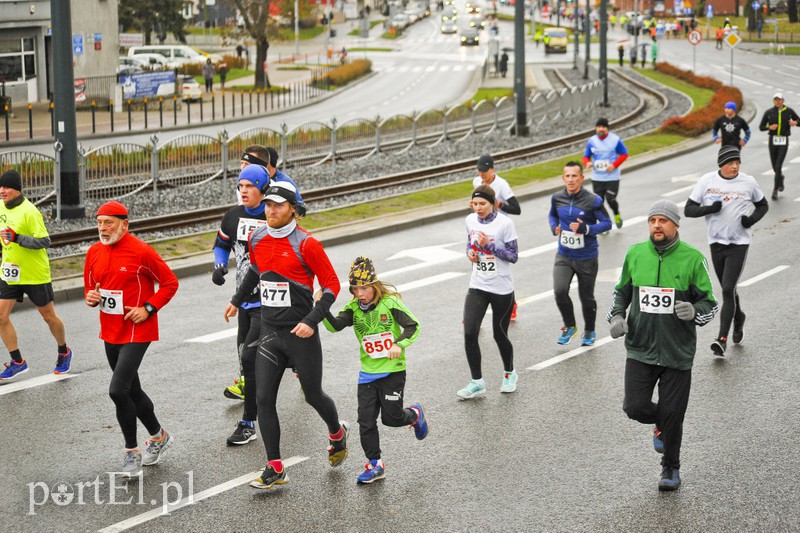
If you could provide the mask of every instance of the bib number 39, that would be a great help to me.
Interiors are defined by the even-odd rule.
[[[675,291],[673,288],[651,287],[639,287],[639,306],[641,312],[653,314],[672,314],[674,311],[674,301]]]
[[[109,290],[100,288],[100,292],[101,296],[100,307],[101,312],[114,315],[120,315],[124,314],[123,299],[123,291],[119,290]]]
[[[19,265],[11,263],[2,263],[2,277],[4,281],[11,282],[20,282],[20,269]]]
[[[261,299],[261,304],[266,307],[291,307],[291,298],[289,284],[288,282],[278,282],[260,281]]]
[[[393,345],[393,336],[391,332],[383,332],[378,334],[366,335],[362,338],[362,346],[366,354],[373,359],[383,358],[387,357],[389,351]]]

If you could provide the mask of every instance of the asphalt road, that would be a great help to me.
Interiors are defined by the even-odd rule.
[[[797,331],[790,318],[800,297],[800,285],[792,282],[800,250],[791,244],[798,228],[800,149],[794,142],[787,158],[787,191],[758,225],[741,284],[742,305],[748,316],[744,342],[721,360],[713,357],[708,346],[716,333],[717,321],[700,330],[691,399],[685,425],[681,490],[671,494],[658,493],[659,457],[651,448],[651,428],[629,420],[621,410],[624,355],[622,340],[607,341],[607,324],[598,319],[598,346],[586,352],[555,344],[561,324],[550,290],[554,241],[547,228],[547,198],[523,202],[523,214],[515,218],[522,258],[514,268],[520,317],[510,328],[520,379],[515,395],[499,394],[502,370],[488,324],[483,329],[484,373],[489,389],[484,399],[462,403],[454,393],[470,379],[463,350],[461,316],[470,267],[463,255],[464,225],[460,218],[327,249],[342,280],[356,255],[371,255],[382,278],[397,285],[423,326],[420,339],[410,350],[406,400],[425,403],[431,423],[430,437],[419,443],[407,429],[380,428],[388,478],[365,488],[354,483],[364,463],[356,428],[351,435],[351,457],[337,470],[327,466],[324,425],[304,401],[297,382],[287,373],[280,396],[284,456],[291,482],[264,494],[245,485],[265,461],[262,440],[232,450],[224,444],[240,415],[241,404],[221,396],[237,371],[232,337],[204,343],[189,340],[227,330],[221,314],[233,287],[215,287],[206,276],[184,279],[175,300],[159,313],[162,339],[149,348],[140,376],[162,422],[177,439],[161,465],[147,469],[142,483],[109,490],[109,473],[121,465],[122,441],[107,390],[110,373],[99,342],[97,314],[79,301],[57,304],[76,354],[72,378],[17,390],[1,385],[0,480],[6,512],[3,529],[22,531],[118,530],[129,524],[137,531],[293,530],[298,531],[792,531],[800,524],[797,442],[800,366],[793,345]],[[647,237],[644,215],[651,202],[664,196],[681,203],[700,174],[715,168],[715,147],[623,174],[620,202],[627,224],[602,239],[597,295],[600,318],[604,315],[626,248]],[[341,417],[356,426],[357,344],[351,331],[321,334],[325,355],[324,389],[336,400]],[[12,315],[32,371],[19,379],[19,387],[49,378],[56,349],[36,311],[21,308]],[[772,178],[763,134],[756,134],[744,153],[743,171],[754,175],[768,195]],[[680,237],[707,253],[704,222],[684,219]],[[178,489],[194,503],[160,517],[165,487],[169,501],[177,501]],[[348,296],[342,293],[333,309],[342,308]]]

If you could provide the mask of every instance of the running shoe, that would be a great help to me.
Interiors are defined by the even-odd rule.
[[[562,335],[558,338],[557,343],[560,345],[566,345],[578,334],[578,330],[575,326],[567,327],[566,326],[561,328]]]
[[[54,374],[65,374],[70,371],[71,361],[73,354],[72,350],[68,348],[68,352],[65,354],[58,354],[57,363],[54,370]]]
[[[746,316],[742,311],[741,315],[741,319],[737,321],[736,317],[734,318],[733,329],[733,337],[732,339],[734,344],[738,344],[742,342],[744,334],[743,329],[744,323],[745,325]]]
[[[508,372],[504,373],[504,376],[500,390],[501,393],[512,393],[516,391],[518,376],[516,370],[512,370],[512,372]]]
[[[664,446],[663,439],[661,435],[661,431],[656,427],[653,432],[653,446],[655,451],[660,454],[664,454]]]
[[[673,491],[678,489],[681,484],[679,473],[679,469],[667,466],[663,466],[661,478],[658,484],[658,489],[661,491]]]
[[[381,459],[367,461],[365,465],[365,471],[357,477],[357,484],[369,484],[375,481],[385,478],[385,469]]]
[[[126,450],[123,460],[123,465],[121,471],[128,478],[140,475],[142,471],[142,464],[143,462],[142,455],[139,450]]]
[[[5,369],[0,375],[0,381],[9,381],[15,378],[15,377],[28,371],[29,369],[26,361],[24,359],[22,362],[18,363],[12,360],[8,363],[4,363]]]
[[[337,440],[329,439],[329,445],[327,449],[329,455],[328,458],[329,462],[332,467],[337,467],[345,460],[348,454],[347,439],[349,431],[349,424],[345,421],[340,421],[340,425],[342,429],[343,433],[342,437]]]
[[[518,303],[514,302],[510,318],[511,321],[515,321],[517,318],[517,304]]]
[[[418,412],[418,417],[414,424],[412,424],[417,440],[422,440],[427,436],[429,428],[427,419],[422,404],[418,402],[413,402],[410,407]]]
[[[481,384],[475,380],[471,380],[468,385],[457,392],[457,395],[462,399],[471,399],[479,395],[485,394],[486,389],[485,384]]]
[[[718,337],[720,338],[715,339],[711,345],[711,349],[715,356],[724,357],[727,345],[727,338],[723,337]]]
[[[162,438],[158,442],[151,439],[146,440],[144,446],[144,450],[142,453],[142,463],[147,466],[157,464],[166,450],[173,444],[173,439],[171,435],[162,428]]]
[[[232,386],[227,387],[224,391],[224,396],[230,399],[244,400],[245,388],[244,390],[245,385],[244,376],[239,376],[234,382]]]
[[[778,189],[773,189],[771,197],[772,200],[777,200],[778,198]]]
[[[237,425],[232,435],[227,440],[227,445],[231,446],[236,445],[243,445],[248,443],[257,439],[257,433],[254,427],[242,421],[240,421]]]
[[[249,483],[251,487],[265,490],[271,489],[274,485],[282,485],[287,483],[289,479],[285,468],[279,473],[274,470],[272,466],[268,464],[265,468],[260,476]]]
[[[596,335],[595,331],[585,331],[582,337],[581,342],[581,346],[590,346],[594,345],[596,339]]]
[[[619,229],[621,229],[623,225],[623,221],[621,215],[619,214],[615,214],[614,218],[616,226]]]

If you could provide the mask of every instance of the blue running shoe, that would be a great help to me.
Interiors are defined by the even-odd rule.
[[[656,452],[660,454],[664,454],[664,444],[663,439],[661,435],[661,431],[656,427],[653,432],[653,446]]]
[[[385,478],[385,471],[384,466],[381,460],[377,459],[378,460],[371,460],[365,464],[365,471],[357,477],[357,484],[369,484],[375,481]]]
[[[566,345],[576,336],[578,332],[577,328],[573,326],[569,327],[565,327],[567,326],[561,328],[562,335],[558,338],[557,343],[561,345]]]
[[[678,489],[681,484],[679,473],[679,469],[667,466],[663,466],[661,478],[658,484],[658,489],[661,491],[673,491]]]
[[[410,408],[416,410],[419,414],[418,418],[414,424],[412,424],[417,440],[422,440],[427,436],[428,432],[428,424],[422,403],[415,402],[410,405]]]
[[[57,362],[56,366],[54,370],[54,374],[65,374],[70,371],[71,361],[73,354],[72,350],[68,348],[68,352],[65,354],[58,354]]]
[[[594,345],[596,339],[596,335],[595,331],[585,331],[582,338],[581,342],[581,346],[590,346]]]
[[[24,360],[20,363],[16,363],[13,359],[9,363],[5,363],[5,369],[0,375],[0,381],[9,381],[13,379],[20,374],[27,372],[29,369],[26,361]]]

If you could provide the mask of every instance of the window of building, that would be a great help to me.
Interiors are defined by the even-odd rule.
[[[10,82],[23,82],[29,79],[35,78],[36,74],[35,38],[19,38],[17,39],[0,39],[0,81]]]

